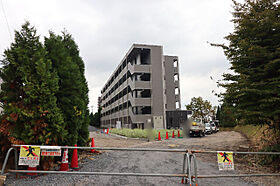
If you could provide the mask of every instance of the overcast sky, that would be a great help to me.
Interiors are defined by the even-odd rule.
[[[205,99],[210,100],[213,105],[218,105],[218,99],[211,91],[221,92],[216,85],[216,81],[220,79],[222,74],[229,68],[229,64],[224,55],[222,49],[210,46],[208,42],[221,43],[225,43],[224,37],[233,31],[233,25],[230,21],[232,18],[232,4],[231,0],[114,0],[86,0],[82,1],[66,0],[1,0],[3,6],[0,10],[0,50],[1,58],[5,49],[10,46],[12,41],[9,34],[8,27],[3,12],[4,8],[13,39],[14,37],[14,30],[19,30],[22,24],[27,20],[34,25],[41,36],[47,36],[50,29],[58,34],[65,28],[68,32],[72,34],[79,47],[81,56],[85,62],[86,70],[86,76],[89,87],[89,94],[90,102],[89,107],[93,106],[95,112],[97,108],[97,97],[100,96],[100,90],[133,43],[150,44],[157,44],[163,46],[164,54],[169,55],[177,55],[179,60],[181,96],[182,107],[190,102],[191,98],[201,96]],[[213,76],[213,81],[209,78]]]

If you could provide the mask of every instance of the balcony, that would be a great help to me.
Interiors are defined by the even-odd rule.
[[[175,87],[179,87],[179,81],[177,80],[178,81],[174,81],[174,83]]]
[[[150,72],[151,65],[133,64],[135,65],[133,65],[129,63],[128,66],[128,72],[129,70],[131,74],[137,73],[141,73],[145,72],[143,73],[148,72],[146,73]]]
[[[151,106],[135,106],[137,107],[132,107],[132,111],[134,115],[140,115],[151,114]]]
[[[134,88],[135,88],[139,89],[137,88],[141,89],[139,88],[144,89],[150,89],[151,87],[150,82],[148,81],[135,81],[134,84]]]
[[[180,101],[180,95],[176,94],[178,95],[175,95],[175,101]]]

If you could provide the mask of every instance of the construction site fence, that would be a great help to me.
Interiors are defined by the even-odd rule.
[[[159,152],[184,153],[183,160],[183,166],[182,173],[174,174],[152,173],[123,173],[101,172],[82,172],[74,171],[76,172],[60,171],[52,171],[30,170],[18,170],[17,162],[18,158],[18,152],[17,147],[23,146],[21,145],[13,145],[8,151],[5,158],[1,172],[1,175],[4,175],[4,173],[7,163],[9,157],[11,152],[14,151],[15,163],[15,170],[8,170],[8,173],[24,173],[59,174],[65,174],[88,175],[92,175],[115,176],[132,176],[155,177],[182,177],[181,183],[186,183],[198,185],[198,179],[205,178],[214,178],[237,177],[249,177],[272,176],[280,176],[280,174],[276,173],[262,174],[233,174],[211,175],[198,175],[197,166],[197,159],[195,154],[200,153],[207,153],[207,154],[211,153],[216,154],[221,151],[194,150],[186,149],[164,149],[142,148],[128,148],[106,147],[87,147],[65,146],[55,146],[64,149],[80,149],[89,150],[96,149],[94,150],[123,151],[142,151]],[[232,154],[240,154],[247,155],[245,154],[264,155],[280,155],[280,152],[243,152],[233,151]],[[23,145],[25,146],[34,146],[45,147],[39,145]]]

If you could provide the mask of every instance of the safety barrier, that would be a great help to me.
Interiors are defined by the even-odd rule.
[[[56,171],[50,171],[18,170],[17,162],[18,158],[17,151],[17,147],[20,147],[22,145],[13,145],[8,151],[4,161],[1,173],[3,176],[10,153],[14,149],[15,159],[15,170],[8,170],[9,173],[31,173],[54,174],[66,174],[89,175],[93,175],[116,176],[136,176],[159,177],[182,177],[182,183],[189,183],[191,186],[194,182],[194,185],[198,185],[198,179],[203,178],[213,178],[236,177],[242,177],[265,176],[280,176],[280,174],[237,174],[215,175],[198,175],[197,168],[197,164],[196,153],[218,153],[219,151],[190,150],[186,149],[162,149],[140,148],[126,148],[104,147],[86,147],[64,146],[57,146],[63,149],[78,149],[93,150],[91,149],[100,150],[104,150],[127,151],[140,151],[163,152],[169,152],[184,153],[183,160],[183,170],[181,174],[165,174],[157,173],[159,174],[153,173],[121,173],[99,172],[78,172]],[[280,155],[280,152],[231,152],[234,154],[245,154],[266,155]],[[193,162],[193,168],[192,165],[192,160]],[[194,172],[194,175],[191,174]]]
[[[186,181],[186,177],[183,177],[182,179],[182,183],[189,183],[190,185],[191,186],[193,184],[198,185],[198,179],[207,178],[216,178],[235,177],[252,177],[271,176],[280,176],[280,174],[279,173],[259,174],[232,174],[212,175],[198,175],[197,166],[197,162],[195,154],[196,153],[216,154],[222,151],[215,151],[195,150],[188,150],[186,154],[187,154],[186,159],[184,156],[184,159],[183,168],[186,163],[185,162],[186,160],[187,164],[187,178],[188,180]],[[235,154],[241,154],[246,155],[244,154],[263,155],[280,155],[280,152],[241,152],[233,151],[230,153]],[[192,171],[191,160],[195,161],[194,162],[194,176],[192,175]]]
[[[4,173],[8,159],[12,150],[14,150],[15,154],[15,161],[16,167],[15,165],[15,170],[8,170],[8,172],[13,173],[33,173],[54,174],[68,174],[89,175],[97,175],[118,176],[139,176],[158,177],[185,177],[188,175],[184,174],[167,174],[137,173],[119,173],[99,172],[77,172],[57,171],[42,171],[36,170],[38,171],[31,170],[33,171],[27,170],[18,170],[17,163],[18,156],[17,153],[17,148],[15,147],[19,147],[22,145],[13,145],[8,151],[4,161],[2,169],[1,174],[5,174]],[[127,151],[141,151],[162,152],[172,152],[183,153],[187,151],[184,149],[161,149],[141,148],[125,148],[105,147],[85,147],[65,146],[56,146],[62,149],[76,149],[93,150],[91,149],[100,150],[106,150]],[[33,145],[23,145],[26,146],[33,146]],[[35,145],[34,146],[38,146],[39,145]],[[39,147],[43,147],[45,146],[41,146]]]

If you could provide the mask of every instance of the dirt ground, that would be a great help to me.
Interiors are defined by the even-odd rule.
[[[146,140],[138,140],[126,138],[116,137],[113,135],[105,135],[100,133],[92,132],[90,136],[94,137],[96,146],[105,147],[138,147],[161,148],[182,148],[196,150],[202,150],[241,151],[249,151],[250,147],[250,141],[241,134],[237,132],[231,131],[226,131],[224,132],[220,132],[206,136],[201,138],[197,137],[178,139],[173,139],[158,141],[147,142]],[[260,173],[264,172],[263,168],[248,163],[242,155],[235,155],[235,167],[236,173],[245,174]],[[242,178],[242,180],[259,185],[280,185],[280,177],[254,177],[250,178]],[[217,159],[216,154],[197,154],[197,156],[200,161],[212,163],[217,164]],[[265,173],[271,172],[269,169],[265,169]]]
[[[82,158],[79,163],[82,172],[88,171],[93,172],[123,172],[146,173],[163,173],[178,174],[182,173],[183,157],[184,153],[156,152],[111,151],[103,151],[98,155],[87,155]],[[158,141],[151,141],[136,139],[129,139],[112,135],[103,134],[96,132],[91,132],[91,137],[94,137],[96,147],[125,147],[148,148],[162,148],[166,149],[175,148],[181,149],[204,150],[241,151],[245,151],[249,149],[250,144],[248,140],[239,133],[231,131],[227,131],[205,136],[201,138],[197,137],[178,139],[173,139]],[[73,185],[77,186],[82,185],[181,185],[181,178],[157,177],[111,176],[94,176],[54,175],[40,176],[35,179],[31,178],[25,179],[14,179],[14,177],[9,175],[6,182],[7,185],[38,185],[39,182],[42,185]],[[200,175],[252,173],[259,172],[255,167],[249,171],[250,166],[244,159],[234,156],[235,171],[219,171],[217,163],[217,154],[197,154],[198,162],[198,174]],[[248,179],[244,178],[225,178],[203,179],[199,179],[199,185],[230,185],[234,186],[239,185],[280,185],[280,177],[275,178],[252,178]]]
[[[250,147],[250,142],[244,136],[237,132],[231,131],[227,131],[225,132],[219,132],[202,138],[196,137],[189,138],[164,140],[159,142],[155,141],[150,142],[132,139],[119,138],[111,135],[98,134],[94,132],[90,134],[95,138],[96,146],[101,146],[128,147],[139,147],[162,148],[180,148],[196,150],[211,150],[234,151],[248,151]],[[236,173],[261,173],[263,172],[262,168],[258,168],[257,166],[249,165],[248,162],[244,161],[244,157],[241,155],[236,155],[235,162],[235,167]],[[254,183],[258,185],[280,185],[280,177],[255,177],[253,178],[242,178],[247,182]],[[217,160],[216,154],[197,154],[198,159],[202,162],[206,162],[216,164]],[[267,174],[269,171],[267,168],[266,170]],[[229,180],[230,178],[226,178]]]

